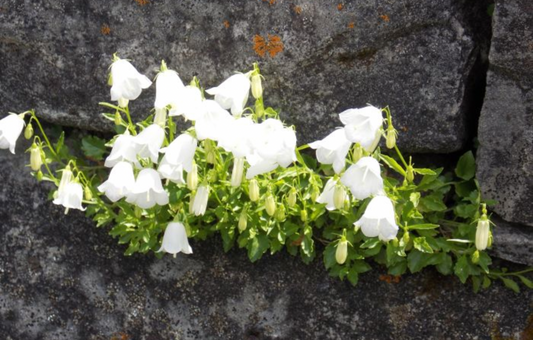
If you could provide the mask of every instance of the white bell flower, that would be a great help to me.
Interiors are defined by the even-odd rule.
[[[330,211],[335,210],[336,208],[334,202],[334,197],[335,189],[337,182],[337,181],[332,178],[330,178],[327,182],[321,194],[320,194],[316,200],[316,202],[326,204],[326,209]]]
[[[488,246],[489,245],[490,233],[490,222],[485,214],[484,214],[479,220],[477,225],[475,237],[475,246],[477,250],[481,251],[485,250]]]
[[[195,121],[200,114],[202,107],[203,98],[200,89],[194,86],[187,85],[178,92],[178,96],[176,104],[172,109],[169,114],[169,116],[176,116],[183,115],[187,120]]]
[[[163,143],[165,135],[165,130],[160,126],[156,124],[151,124],[136,136],[134,138],[134,142],[137,146],[137,155],[142,158],[150,158],[153,163],[157,163],[158,161],[159,151]]]
[[[151,208],[157,204],[160,205],[166,205],[169,201],[168,193],[164,190],[159,173],[153,169],[147,168],[140,171],[134,185],[126,198],[126,201],[136,205],[143,209],[147,209]]]
[[[112,202],[116,202],[130,193],[130,189],[134,187],[135,181],[132,165],[125,161],[121,161],[116,164],[112,169],[109,176],[108,180],[101,184],[98,188],[99,191],[104,193]]]
[[[239,117],[242,113],[247,102],[250,90],[251,83],[249,77],[244,74],[235,74],[227,79],[217,87],[206,90],[207,93],[215,96],[215,101],[221,105],[225,109],[231,109],[232,115]]]
[[[357,227],[360,227],[363,233],[367,237],[379,237],[380,240],[387,241],[391,240],[395,238],[399,229],[395,220],[395,211],[391,200],[386,196],[376,196],[369,203],[362,217],[353,224]]]
[[[198,116],[196,117],[195,128],[198,140],[211,139],[211,140],[218,141],[224,133],[226,125],[231,124],[233,119],[229,113],[216,102],[212,100],[206,100],[201,103],[201,106]]]
[[[350,188],[350,190],[355,199],[362,200],[373,195],[383,194],[383,180],[381,176],[379,162],[371,157],[363,157],[356,163],[348,168],[341,178],[341,183]]]
[[[176,254],[181,252],[185,254],[192,254],[192,249],[189,244],[187,235],[185,227],[182,223],[178,222],[170,222],[167,227],[164,234],[161,247],[158,252],[164,251],[175,256]]]
[[[74,182],[70,182],[61,187],[58,191],[58,196],[52,202],[57,205],[61,205],[65,207],[65,214],[67,214],[69,209],[76,209],[84,211],[86,209],[82,207],[83,189],[80,183]]]
[[[252,152],[252,147],[251,140],[253,137],[252,132],[255,124],[251,118],[247,117],[230,120],[226,125],[219,138],[218,145],[228,152],[233,153],[234,157],[239,158],[245,157]]]
[[[340,119],[345,126],[344,130],[347,138],[350,142],[359,143],[367,152],[372,152],[377,145],[381,136],[381,129],[383,120],[382,111],[374,106],[369,106],[359,109],[349,109],[339,114]]]
[[[142,89],[148,88],[152,83],[147,77],[139,73],[131,63],[126,60],[120,59],[111,64],[111,80],[112,78],[111,97],[111,101],[118,101],[119,106],[123,107],[127,106],[128,101],[137,99],[141,93]]]
[[[309,144],[312,149],[316,149],[317,160],[323,164],[332,164],[336,174],[340,173],[344,168],[345,164],[345,160],[352,143],[347,138],[344,129],[337,129],[323,139]]]
[[[204,215],[207,207],[208,202],[209,188],[207,185],[201,185],[198,189],[194,198],[194,200],[192,210],[193,214],[197,216]]]
[[[187,134],[181,134],[167,147],[159,151],[165,154],[158,168],[159,172],[163,178],[169,179],[179,184],[185,184],[183,176],[183,170],[191,172],[193,160],[197,146],[197,140],[193,137]]]
[[[12,154],[15,154],[15,150],[16,142],[22,131],[24,127],[25,123],[23,118],[19,115],[11,114],[0,120],[0,149],[9,149]]]
[[[154,105],[155,109],[163,109],[170,105],[171,107],[171,112],[173,112],[178,105],[179,97],[179,93],[184,89],[184,85],[179,76],[178,73],[172,70],[166,70],[161,72],[157,75],[156,82],[156,97]]]
[[[137,159],[137,153],[138,147],[135,142],[135,137],[130,135],[128,131],[116,138],[114,143],[110,155],[106,159],[104,164],[106,168],[107,167],[112,168],[117,164],[122,161],[127,161],[136,165],[136,167],[140,167],[140,164]]]

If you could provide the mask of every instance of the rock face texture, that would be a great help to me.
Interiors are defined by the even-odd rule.
[[[490,65],[485,99],[479,123],[478,175],[484,198],[498,200],[494,211],[507,221],[533,226],[533,212],[531,203],[533,199],[533,2],[525,0],[501,1],[496,2],[493,23],[493,36],[490,53]]]
[[[336,114],[348,108],[364,106],[368,103],[392,108],[397,128],[402,131],[399,142],[407,152],[449,152],[461,149],[470,138],[469,122],[476,119],[475,102],[470,95],[483,77],[479,72],[490,34],[490,18],[485,12],[490,1],[449,0],[426,2],[407,0],[378,3],[355,1],[324,1],[316,2],[273,0],[244,0],[208,1],[182,0],[110,2],[105,0],[75,1],[61,0],[36,2],[32,1],[4,0],[0,8],[0,68],[3,74],[0,89],[0,112],[21,111],[34,108],[45,118],[56,123],[90,129],[113,129],[99,116],[104,110],[96,104],[110,99],[106,73],[113,53],[132,60],[141,72],[154,77],[162,59],[179,72],[185,81],[197,74],[205,87],[215,86],[236,71],[246,72],[258,60],[266,78],[267,103],[280,110],[283,118],[298,127],[300,145],[322,138],[340,124]],[[153,105],[153,89],[131,105],[136,118],[146,117]]]
[[[470,286],[463,285],[455,278],[441,276],[432,270],[406,277],[400,283],[387,283],[379,278],[384,272],[376,270],[362,276],[357,287],[329,277],[318,259],[307,266],[284,252],[273,256],[266,256],[256,264],[251,264],[243,251],[235,250],[224,255],[221,245],[213,240],[192,245],[195,254],[174,258],[167,256],[160,260],[147,256],[123,257],[124,248],[116,244],[104,228],[98,229],[78,211],[64,215],[64,210],[48,202],[46,188],[21,171],[28,158],[22,152],[27,145],[20,144],[15,157],[4,150],[0,154],[0,336],[4,340],[121,339],[462,339],[530,339],[533,332],[533,290],[516,294],[496,282],[489,290],[473,294]]]

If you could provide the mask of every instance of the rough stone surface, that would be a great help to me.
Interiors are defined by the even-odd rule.
[[[96,104],[109,98],[106,75],[112,53],[131,59],[142,73],[154,77],[162,58],[186,80],[197,74],[205,87],[212,87],[236,71],[247,71],[257,59],[267,79],[266,87],[267,103],[281,110],[282,117],[298,127],[300,144],[322,138],[340,124],[336,114],[348,108],[370,104],[391,107],[401,136],[399,142],[405,150],[412,152],[449,152],[461,149],[471,137],[468,123],[476,118],[475,98],[471,96],[478,81],[483,82],[483,73],[479,73],[483,50],[487,45],[489,18],[485,11],[490,1],[450,0],[424,2],[409,0],[379,2],[343,1],[228,0],[224,1],[167,0],[157,1],[57,0],[51,1],[3,0],[0,7],[0,68],[3,72],[0,87],[0,112],[36,109],[43,117],[56,123],[91,129],[112,129],[99,115],[104,110]],[[283,51],[272,57],[267,53],[263,58],[254,52],[254,38],[257,34],[271,42],[276,35],[283,44]],[[154,94],[151,89],[132,105],[137,118],[145,117],[153,104]]]
[[[513,1],[497,1],[493,19],[493,37],[490,53],[490,65],[485,99],[479,123],[478,177],[484,198],[498,200],[494,211],[507,221],[533,226],[533,211],[531,203],[533,199],[533,3],[528,0],[515,0]]]
[[[526,226],[510,223],[503,220],[494,215],[493,215],[490,220],[497,225],[493,229],[494,245],[492,251],[494,255],[503,259],[517,263],[533,266],[533,229]]]
[[[474,294],[469,285],[462,285],[455,277],[444,277],[430,270],[414,275],[407,275],[397,284],[380,281],[383,271],[378,269],[362,276],[357,287],[329,277],[319,259],[307,266],[285,253],[265,257],[256,264],[250,264],[244,251],[234,249],[225,255],[218,240],[192,244],[194,255],[173,257],[167,256],[160,260],[147,256],[123,257],[124,248],[108,236],[105,228],[98,229],[77,210],[64,215],[63,209],[46,200],[47,191],[43,184],[37,184],[23,168],[28,156],[22,153],[28,144],[18,146],[15,157],[3,149],[0,155],[0,337],[5,340],[118,339],[421,339],[530,339],[533,334],[533,290],[516,294],[497,283],[489,290]]]

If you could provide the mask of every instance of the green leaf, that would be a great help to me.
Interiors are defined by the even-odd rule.
[[[482,286],[483,289],[487,289],[491,284],[491,280],[488,276],[484,276]]]
[[[419,192],[412,192],[409,197],[409,201],[412,202],[414,207],[416,208],[418,206],[420,199],[421,196]]]
[[[391,267],[388,268],[388,273],[391,275],[398,276],[402,275],[406,272],[407,268],[407,261],[403,260],[403,261],[397,263]]]
[[[336,245],[332,242],[333,243],[329,243],[324,252],[324,264],[326,269],[330,269],[332,267],[336,264],[336,260],[335,256],[336,250]]]
[[[254,262],[260,259],[264,253],[265,253],[269,246],[269,240],[267,236],[263,234],[259,234],[257,237],[252,240],[248,249],[248,255],[251,262]]]
[[[371,238],[367,240],[362,244],[361,244],[360,248],[364,249],[369,248],[367,249],[371,249],[375,247],[382,242],[377,237],[375,238]]]
[[[349,272],[348,271],[347,277],[350,283],[354,286],[356,286],[358,282],[358,274],[359,274],[356,269],[355,271],[353,267]]]
[[[82,140],[82,149],[86,157],[91,158],[97,160],[102,160],[103,156],[106,152],[106,148],[104,140],[94,136],[85,136]]]
[[[433,224],[427,223],[425,224],[418,224],[407,226],[407,229],[410,230],[426,230],[435,229],[440,227],[441,226],[437,224]]]
[[[525,277],[521,275],[518,275],[519,278],[524,285],[531,289],[533,289],[533,282]]]
[[[429,254],[423,253],[417,250],[412,250],[407,257],[408,267],[411,272],[411,273],[415,273],[419,271],[427,265],[427,262],[430,256]]]
[[[424,253],[432,253],[434,252],[430,245],[427,242],[425,237],[416,237],[415,239],[414,237],[414,242],[413,244],[415,248],[416,249]]]
[[[470,193],[477,190],[477,187],[474,181],[470,180],[469,181],[461,182],[455,184],[455,191],[457,195],[463,198],[467,197],[471,194]]]
[[[457,262],[454,268],[454,271],[455,275],[459,277],[460,281],[464,284],[470,275],[471,275],[470,266],[468,262],[468,257],[467,259],[466,255],[462,255]]]
[[[473,204],[459,204],[454,208],[454,212],[458,217],[465,218],[469,218],[474,216],[478,210],[478,206]]]
[[[405,170],[392,158],[388,156],[381,154],[380,155],[380,159],[391,168],[393,169],[399,173],[403,176],[407,175],[406,174]]]
[[[476,168],[475,161],[473,154],[470,150],[468,152],[461,156],[455,169],[455,173],[460,179],[468,180],[472,179],[475,175]]]
[[[351,269],[356,271],[359,273],[363,273],[371,270],[371,266],[366,262],[363,260],[354,260],[352,264]]]
[[[473,289],[474,293],[478,293],[480,289],[481,285],[481,281],[480,277],[476,276],[473,276],[472,279]]]
[[[421,198],[420,204],[423,206],[424,210],[429,212],[434,211],[444,211],[448,208],[447,207],[443,202],[441,198],[436,195],[431,195]]]
[[[489,267],[492,263],[492,261],[490,257],[486,252],[482,251],[480,251],[479,254],[479,260],[477,264],[482,268],[484,272],[488,274],[489,272]]]
[[[439,256],[443,258],[442,259],[436,266],[437,270],[442,274],[444,275],[448,275],[452,273],[453,263],[451,256],[448,255],[444,253],[440,253]]]
[[[518,285],[514,280],[502,277],[500,277],[506,287],[511,289],[512,290],[516,293],[520,293],[520,289]]]
[[[62,131],[58,140],[56,144],[55,145],[56,153],[59,154],[61,153],[64,143],[65,134],[64,131]]]
[[[423,175],[436,175],[436,172],[430,169],[424,168],[413,168],[413,171],[416,173]]]

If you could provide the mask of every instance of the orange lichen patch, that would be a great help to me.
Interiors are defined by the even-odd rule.
[[[100,30],[101,34],[105,35],[109,35],[111,31],[110,27],[106,24],[104,24],[102,25]]]
[[[400,281],[400,276],[384,275],[380,275],[379,278],[380,281],[383,281],[389,283],[399,283]]]
[[[111,339],[112,340],[129,340],[131,339],[129,335],[123,332],[121,332],[117,334],[112,336]]]
[[[349,22],[351,23],[348,23],[347,27],[351,29],[353,29],[355,27],[355,23],[353,22]]]
[[[149,2],[149,0],[134,0],[141,6],[143,6],[148,4]]]
[[[223,23],[223,24],[225,28],[229,28],[230,26],[230,24],[228,20],[225,20]]]
[[[294,6],[293,9],[294,12],[299,15],[300,14],[302,13],[302,8],[299,6]]]
[[[277,0],[261,0],[264,2],[268,2],[270,4],[268,5],[273,5],[275,4]]]
[[[390,19],[388,15],[384,14],[382,15],[380,15],[380,17],[383,21],[388,22],[390,21]]]
[[[337,5],[337,9],[340,11],[342,11],[344,8],[344,4],[340,3]]]
[[[253,48],[256,54],[260,56],[260,57],[264,57],[267,52],[271,57],[275,57],[276,55],[284,50],[284,46],[282,42],[280,37],[276,35],[272,35],[268,34],[268,40],[259,35],[254,35],[254,44]]]

